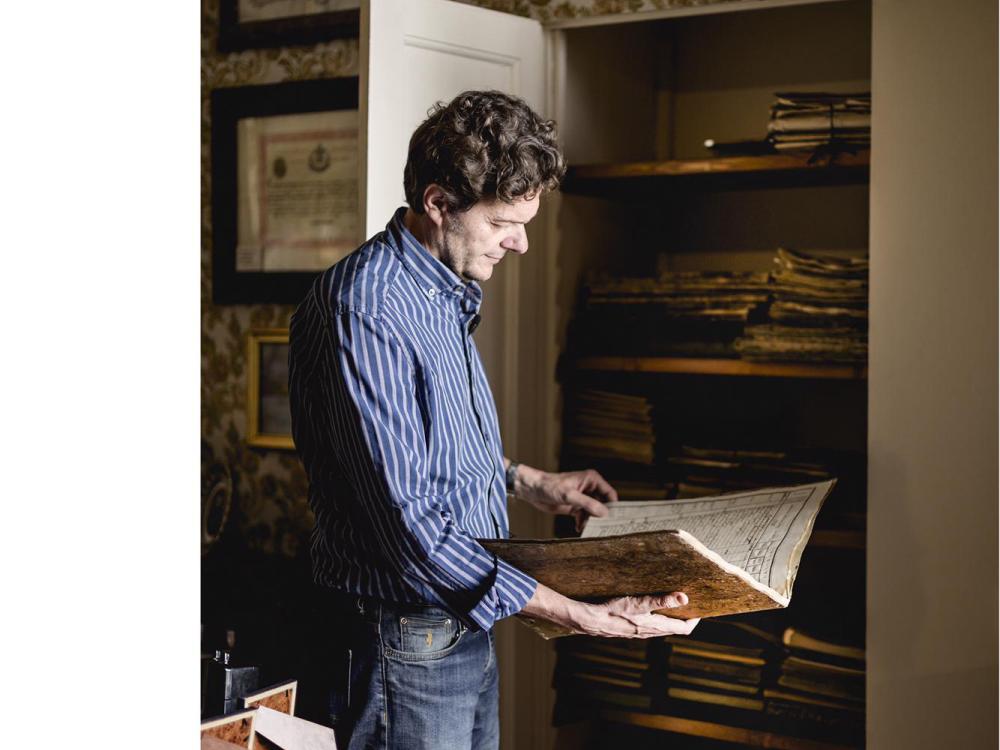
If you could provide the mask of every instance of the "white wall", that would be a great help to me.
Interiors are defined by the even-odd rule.
[[[998,528],[997,465],[997,3],[993,0],[875,0],[873,18],[873,146],[871,189],[871,319],[869,401],[868,748],[997,748],[997,532]]]

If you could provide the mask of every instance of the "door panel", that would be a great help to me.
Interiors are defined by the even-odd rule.
[[[496,89],[522,97],[539,112],[544,112],[544,35],[538,21],[444,0],[369,0],[362,5],[361,47],[361,108],[364,160],[361,200],[367,238],[382,229],[396,208],[405,203],[402,179],[410,135],[437,101],[447,102],[462,91],[472,89]],[[475,336],[497,403],[506,448],[513,451],[518,421],[514,406],[519,347],[517,340],[519,275],[517,257],[507,257],[484,287],[483,321]]]
[[[405,203],[402,181],[409,137],[433,105],[468,89],[496,89],[523,97],[537,112],[546,116],[544,34],[537,21],[444,0],[365,0],[362,4],[360,51],[362,182],[360,204],[367,238],[381,230],[396,208]],[[518,376],[522,363],[529,368],[537,367],[539,344],[549,326],[529,312],[529,320],[520,321],[522,306],[521,279],[524,275],[524,297],[533,297],[539,286],[538,269],[543,266],[543,210],[529,228],[530,253],[525,258],[509,254],[484,286],[483,322],[474,335],[495,396],[506,455],[536,462],[517,448],[517,433],[532,433],[538,413],[529,398],[518,398]],[[501,688],[501,747],[523,750],[552,747],[551,649],[531,633],[506,620],[496,629]],[[514,503],[511,508],[514,527],[524,534],[524,525],[515,509],[524,503]],[[523,512],[541,517],[529,509]]]

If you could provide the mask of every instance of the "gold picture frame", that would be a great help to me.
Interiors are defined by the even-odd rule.
[[[287,328],[267,328],[263,329],[251,329],[248,334],[247,365],[247,443],[254,447],[291,450],[295,447],[291,432],[291,417],[288,405],[288,374],[287,363],[289,332]]]

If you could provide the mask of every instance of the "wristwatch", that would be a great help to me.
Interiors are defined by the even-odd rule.
[[[506,488],[508,493],[514,493],[515,483],[517,475],[517,471],[520,465],[519,462],[511,461],[505,473],[506,483]]]

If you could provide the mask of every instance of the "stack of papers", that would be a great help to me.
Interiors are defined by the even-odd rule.
[[[573,325],[572,339],[575,347],[586,353],[712,357],[734,357],[733,341],[740,336],[752,312],[768,302],[768,276],[766,272],[671,272],[655,277],[593,278],[585,286],[584,309]]]
[[[591,460],[613,459],[641,464],[652,464],[654,460],[654,432],[651,417],[651,403],[644,397],[585,388],[575,395],[576,405],[566,443],[575,458]]]
[[[773,301],[768,310],[768,321],[760,325],[747,326],[743,338],[734,345],[742,358],[754,361],[824,362],[858,364],[867,361],[868,277],[868,257],[842,257],[780,248],[774,260],[777,269],[772,276]]]
[[[821,92],[790,92],[776,94],[776,99],[771,106],[771,117],[768,126],[769,138],[778,151],[797,150],[812,150],[818,147],[836,144],[857,148],[867,148],[870,144],[871,114],[871,93],[837,94]]]

